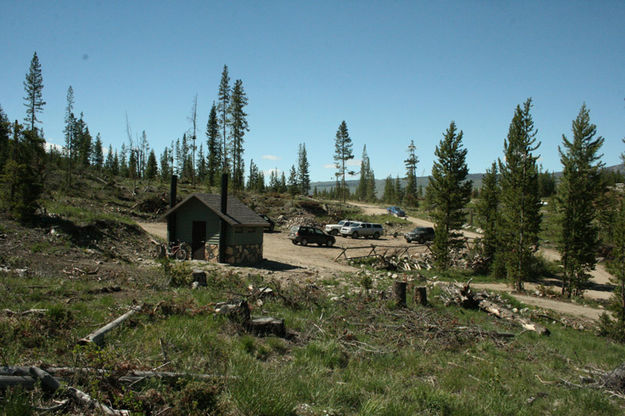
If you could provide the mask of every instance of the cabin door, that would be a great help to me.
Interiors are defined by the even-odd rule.
[[[193,221],[192,226],[192,258],[194,259],[205,260],[205,251],[206,229],[206,221]]]

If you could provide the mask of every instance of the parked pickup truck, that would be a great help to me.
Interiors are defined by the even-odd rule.
[[[405,239],[409,243],[413,241],[420,243],[423,243],[434,240],[435,230],[431,227],[417,227],[409,232],[404,234]]]
[[[330,234],[335,236],[339,234],[340,230],[343,226],[347,226],[349,225],[351,221],[349,220],[342,220],[337,223],[339,224],[327,224],[324,229],[326,233]]]
[[[351,221],[348,225],[344,225],[340,230],[341,235],[345,237],[349,236],[353,238],[365,237],[366,238],[373,237],[371,238],[377,239],[384,234],[384,230],[381,224],[367,223],[363,222]]]

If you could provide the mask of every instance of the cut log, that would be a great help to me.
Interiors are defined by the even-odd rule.
[[[27,389],[33,389],[35,384],[35,380],[33,377],[27,376],[0,375],[0,390],[4,390],[8,387],[17,386],[22,386]]]
[[[112,330],[118,326],[133,315],[140,309],[134,308],[129,311],[103,327],[90,334],[86,337],[81,339],[78,343],[81,345],[86,345],[92,343],[100,346],[103,342],[104,335]]]
[[[47,393],[51,394],[55,392],[60,387],[60,383],[51,375],[47,372],[37,367],[30,367],[29,371],[31,376],[41,381],[42,389]]]
[[[518,323],[525,329],[536,332],[541,335],[549,335],[550,331],[545,327],[518,316],[508,309],[488,300],[484,299],[479,304],[479,308],[499,318],[504,319]]]
[[[395,281],[393,285],[393,291],[395,298],[397,306],[401,307],[405,307],[406,305],[406,291],[407,283],[405,282],[399,281]]]
[[[415,304],[423,306],[427,306],[427,292],[426,287],[422,286],[418,287],[415,287],[414,294],[414,298]]]
[[[194,373],[172,372],[143,371],[139,370],[131,370],[125,375],[120,377],[119,380],[123,382],[135,382],[141,379],[150,378],[158,378],[166,380],[174,380],[184,378],[199,380],[213,380],[224,377],[216,375]],[[68,377],[72,377],[78,374],[86,375],[99,374],[109,374],[110,372],[106,370],[93,368],[61,367],[50,367],[46,369],[48,373],[60,378]]]
[[[126,410],[116,410],[111,408],[104,404],[103,404],[92,398],[86,393],[82,392],[82,391],[72,387],[68,387],[68,392],[72,398],[82,405],[99,410],[104,414],[108,416],[130,416],[130,412]]]
[[[284,319],[279,319],[271,317],[263,317],[261,318],[252,319],[248,324],[248,330],[254,334],[258,336],[273,335],[280,337],[286,337],[286,332]]]

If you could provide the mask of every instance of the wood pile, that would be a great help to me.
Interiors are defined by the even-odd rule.
[[[450,283],[438,282],[437,286],[440,288],[443,294],[442,297],[446,306],[456,304],[468,309],[480,309],[498,318],[507,320],[515,323],[523,327],[524,329],[536,332],[541,335],[549,335],[550,331],[545,327],[519,315],[503,304],[499,296],[491,295],[486,292],[479,292],[475,293],[470,289],[470,281],[463,285],[456,283]]]

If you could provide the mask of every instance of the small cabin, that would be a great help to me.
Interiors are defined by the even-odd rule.
[[[191,247],[191,258],[233,264],[252,264],[260,262],[263,257],[263,229],[269,224],[254,211],[248,207],[236,197],[229,195],[224,201],[219,194],[194,193],[170,209],[164,216],[167,220],[168,226],[168,242],[180,241],[188,243]]]

